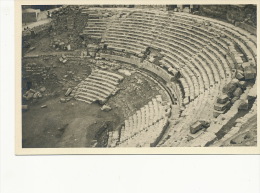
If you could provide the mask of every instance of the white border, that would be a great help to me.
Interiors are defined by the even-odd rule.
[[[52,1],[48,0],[42,1],[37,1],[21,0],[16,2],[15,18],[16,40],[15,48],[16,50],[16,136],[16,151],[15,151],[17,155],[32,155],[55,154],[260,154],[260,143],[255,147],[164,147],[142,148],[22,148],[21,131],[22,133],[21,124],[21,94],[20,90],[21,80],[21,59],[21,50],[20,52],[21,44],[21,18],[21,5],[32,4],[36,5],[38,4],[91,4],[89,1],[86,3],[86,1],[78,0],[71,1],[65,0],[60,0]],[[232,0],[227,2],[214,1],[210,1],[206,2],[198,0],[200,1],[182,1],[183,4],[233,4],[257,4],[259,8],[259,2],[255,0],[248,1],[240,0],[236,1]],[[128,3],[125,1],[108,1],[98,0],[93,3],[94,4],[158,4],[158,2],[152,1],[144,1],[146,2],[135,1],[135,0]],[[160,1],[159,5],[160,4],[174,4],[174,2],[180,3],[180,1]],[[260,135],[258,135],[258,142],[260,141]],[[259,128],[258,129],[258,133],[260,133]],[[259,17],[259,10],[258,15]],[[258,42],[259,44],[259,37]],[[258,22],[259,25],[259,19]],[[259,36],[259,30],[258,33]],[[259,54],[259,48],[258,51]],[[259,57],[258,60],[259,63]]]

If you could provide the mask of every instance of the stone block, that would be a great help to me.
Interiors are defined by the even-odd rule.
[[[66,101],[66,99],[64,98],[60,98],[60,102],[63,103],[67,102]]]
[[[40,92],[36,93],[38,94],[38,98],[42,98],[42,94]]]
[[[252,100],[256,98],[257,96],[257,89],[258,88],[255,87],[251,88],[248,94],[247,98],[248,100]]]
[[[72,90],[71,88],[68,88],[65,94],[65,96],[69,96],[71,94]]]
[[[237,88],[236,83],[231,82],[227,84],[223,87],[222,91],[223,93],[228,95],[228,96],[232,95],[232,94],[235,90]]]
[[[34,94],[30,92],[30,94],[29,92],[26,98],[26,100],[28,100],[32,99]]]
[[[237,86],[239,82],[240,81],[236,78],[234,78],[229,82],[236,85]]]
[[[240,98],[236,96],[235,98],[234,96],[231,100],[231,104],[233,104]]]
[[[238,84],[239,87],[243,89],[246,89],[247,83],[246,81],[239,81]]]
[[[223,94],[219,96],[218,95],[217,102],[217,103],[224,104],[229,100],[229,99],[228,95],[224,94]]]
[[[237,97],[241,97],[240,96],[243,92],[241,88],[239,87],[234,91],[233,96]]]
[[[194,123],[190,128],[190,132],[191,134],[195,134],[196,133],[204,128],[201,122],[198,121]]]
[[[101,108],[101,110],[107,112],[113,109],[111,107],[107,105],[103,105]]]
[[[247,110],[249,108],[248,101],[249,100],[241,99],[240,102],[238,109],[241,110]]]
[[[254,67],[250,66],[248,68],[247,66],[244,70],[245,81],[246,80],[248,80],[255,79],[256,75],[256,69]]]
[[[33,98],[36,99],[38,98],[38,93],[34,93]]]
[[[214,106],[214,110],[221,111],[225,110],[229,107],[230,103],[230,101],[225,102],[227,103],[222,104],[216,103]]]
[[[214,110],[213,113],[213,117],[216,118],[220,115],[225,113],[227,111],[220,111]]]
[[[40,92],[45,92],[46,90],[45,86],[44,88],[43,86],[40,90]]]
[[[243,69],[247,68],[245,67],[250,67],[251,66],[250,62],[244,62],[242,65]]]
[[[238,70],[236,74],[236,78],[239,80],[243,79],[244,77],[243,71],[239,70]]]

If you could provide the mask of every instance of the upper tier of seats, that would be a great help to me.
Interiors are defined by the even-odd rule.
[[[174,129],[177,133],[171,133],[176,139],[186,135],[189,130],[189,126],[196,120],[204,119],[209,120],[213,119],[214,102],[216,98],[221,92],[223,86],[230,82],[236,75],[236,71],[242,68],[243,63],[248,62],[256,68],[256,60],[257,56],[256,43],[256,36],[253,35],[231,24],[209,18],[183,13],[173,12],[175,13],[146,10],[139,10],[126,10],[122,11],[125,17],[115,17],[111,18],[109,23],[106,23],[106,28],[103,32],[103,37],[102,41],[106,46],[104,58],[124,61],[128,60],[139,67],[143,67],[151,62],[149,54],[147,56],[147,49],[151,48],[159,51],[160,55],[160,59],[154,64],[163,69],[174,79],[175,75],[171,73],[172,69],[176,72],[180,72],[180,77],[175,81],[176,89],[181,97],[180,106],[184,106],[180,119]],[[169,144],[172,146],[183,144],[180,140]]]
[[[174,13],[170,14],[163,12],[139,11],[133,11],[127,13],[125,17],[116,17],[110,18],[110,23],[106,23],[106,27],[99,28],[98,25],[92,28],[93,32],[98,34],[100,29],[104,29],[103,34],[105,34],[103,40],[108,49],[117,50],[137,55],[143,54],[148,47],[159,49],[163,57],[159,62],[161,67],[166,66],[170,67],[181,73],[182,77],[180,81],[185,91],[184,105],[195,99],[198,95],[216,85],[221,89],[225,83],[229,82],[234,77],[236,68],[246,61],[250,61],[254,66],[256,63],[256,38],[245,31],[232,25],[222,22],[203,17],[181,13]]]
[[[107,24],[112,21],[110,16],[114,13],[109,11],[108,11],[100,9],[101,10],[91,9],[83,9],[82,12],[83,14],[88,15],[87,25],[83,31],[83,34],[87,35],[89,38],[100,39],[102,38],[106,30]]]

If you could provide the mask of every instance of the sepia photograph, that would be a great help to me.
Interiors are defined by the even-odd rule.
[[[65,154],[84,153],[126,154],[139,153],[164,154],[180,153],[179,148],[190,154],[195,154],[198,147],[201,153],[217,153],[226,149],[228,153],[246,152],[260,153],[258,144],[257,119],[257,4],[65,4],[30,4],[22,3],[16,5],[16,47],[17,51],[16,76],[17,105],[16,142],[16,154],[47,154],[52,152]]]

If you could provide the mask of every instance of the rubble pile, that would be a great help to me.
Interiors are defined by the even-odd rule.
[[[256,82],[253,87],[247,81],[243,80],[239,80],[235,78],[234,79],[225,85],[222,90],[222,93],[218,96],[214,106],[214,111],[213,113],[214,117],[218,117],[221,114],[223,114],[227,112],[231,106],[233,104],[238,100],[240,100],[240,104],[238,108],[240,110],[246,110],[250,107],[247,105],[249,105],[248,101],[256,98]],[[246,89],[249,90],[248,95],[247,93],[246,97],[242,97],[242,95],[245,91]],[[253,76],[255,79],[255,75],[250,75],[250,80]]]
[[[73,96],[71,96],[72,90],[72,88],[68,88],[67,90],[66,88],[66,91],[64,95],[64,97],[59,98],[59,102],[62,103],[66,103],[72,100],[73,98]]]
[[[256,78],[256,67],[252,62],[248,61],[249,62],[241,62],[241,64],[238,64],[236,74],[234,79],[223,87],[222,92],[215,103],[214,108],[214,117],[218,117],[221,114],[225,114],[232,104],[233,104],[238,100],[240,100],[240,104],[238,108],[240,110],[247,110],[248,108],[248,99],[252,99],[256,98],[256,90],[254,85],[250,90],[250,94],[248,94],[246,98],[241,98],[241,96],[248,87],[251,87],[252,83],[255,82]]]
[[[33,89],[28,90],[23,96],[23,98],[27,100],[28,101],[32,99],[38,99],[43,97],[43,93],[47,90],[45,89],[47,88],[43,87],[38,91],[37,91]]]
[[[237,71],[237,75],[236,75],[239,80],[245,79],[243,80],[251,80],[256,78],[256,68],[254,64],[250,62],[246,62],[242,64],[240,68],[240,69],[242,69]]]
[[[68,60],[65,54],[61,54],[63,55],[59,58],[59,61],[63,63],[64,65]]]
[[[70,46],[70,41],[68,40],[61,40],[56,38],[51,42],[50,47],[54,48],[56,50],[66,50],[71,51],[72,49],[71,44]]]

